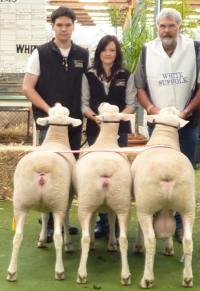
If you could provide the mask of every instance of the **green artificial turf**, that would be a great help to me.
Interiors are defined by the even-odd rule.
[[[104,238],[96,240],[96,251],[89,252],[88,267],[88,283],[84,285],[78,285],[76,282],[76,275],[79,263],[80,253],[80,235],[73,235],[72,238],[76,251],[74,254],[63,254],[66,280],[60,281],[54,280],[54,273],[55,253],[53,244],[48,244],[48,249],[39,249],[36,247],[37,239],[41,226],[37,223],[39,215],[37,212],[31,210],[26,220],[24,232],[24,239],[20,251],[18,262],[18,281],[10,283],[6,281],[6,274],[9,263],[11,253],[13,232],[11,229],[12,215],[12,203],[8,201],[0,201],[0,291],[73,291],[86,290],[119,291],[140,290],[139,283],[143,273],[144,263],[144,259],[143,255],[134,255],[132,251],[133,246],[136,236],[136,219],[135,210],[133,206],[131,221],[128,234],[129,244],[129,251],[128,256],[130,268],[132,275],[132,282],[130,286],[121,286],[120,281],[120,273],[121,267],[119,250],[117,253],[110,253],[106,251],[106,241]],[[166,257],[162,255],[164,245],[162,241],[158,241],[154,267],[155,279],[152,290],[184,290],[181,284],[183,265],[180,261],[182,254],[182,246],[174,241],[175,249],[175,255],[172,257]],[[191,289],[195,291],[200,289],[200,209],[198,206],[194,229],[194,244],[193,263],[194,287]],[[70,222],[80,227],[77,218],[77,206],[73,205],[70,215]],[[197,200],[200,201],[200,171],[196,171],[196,184]]]

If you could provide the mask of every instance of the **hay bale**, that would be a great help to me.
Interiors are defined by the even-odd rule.
[[[34,148],[31,146],[25,146],[17,144],[9,144],[8,146],[2,145],[0,145],[0,196],[0,200],[10,199],[12,198],[13,186],[13,176],[16,166],[18,162],[25,152],[31,151]]]

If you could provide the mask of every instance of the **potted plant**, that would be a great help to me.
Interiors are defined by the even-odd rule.
[[[143,44],[153,38],[153,29],[147,26],[147,14],[149,14],[149,9],[148,7],[149,1],[145,0],[146,1],[139,1],[135,8],[132,11],[130,19],[126,26],[123,30],[121,45],[123,54],[124,65],[130,72],[134,73],[137,65],[138,60]],[[139,133],[139,125],[143,123],[142,118],[143,120],[143,109],[137,101],[136,107],[136,111],[134,125],[134,133],[129,135],[129,146],[137,145],[146,144],[147,138],[143,135]]]

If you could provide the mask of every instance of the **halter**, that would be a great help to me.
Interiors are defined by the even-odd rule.
[[[149,122],[147,123],[149,126],[153,125],[157,125],[157,124],[165,126],[174,128],[179,129],[179,126],[175,126],[167,124],[160,122],[155,122],[155,121],[152,123]]]
[[[48,125],[58,126],[62,127],[66,127],[70,125],[69,124],[67,125],[68,124],[63,125],[65,124],[58,124],[52,123],[48,123]]]
[[[101,122],[106,123],[120,123],[120,121],[112,121],[106,120],[108,121],[104,120]]]

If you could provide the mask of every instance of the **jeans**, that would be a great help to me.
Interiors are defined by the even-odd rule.
[[[179,139],[181,151],[183,153],[187,156],[191,163],[192,163],[193,167],[195,167],[196,147],[198,138],[198,127],[191,127],[187,125],[186,126],[180,129],[179,132]]]
[[[191,127],[188,123],[187,125],[178,130],[180,147],[182,153],[186,155],[194,167],[195,167],[196,148],[198,137],[198,127]],[[175,214],[176,224],[176,231],[183,228],[181,216],[178,212]],[[149,133],[149,135],[150,137],[153,131],[153,127],[149,127],[148,129]]]

